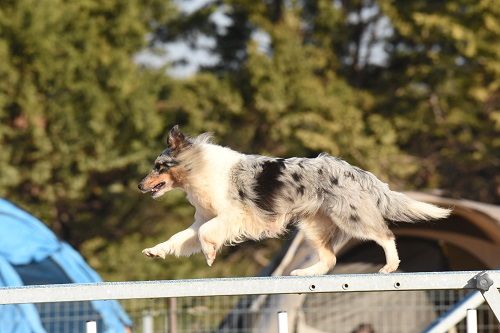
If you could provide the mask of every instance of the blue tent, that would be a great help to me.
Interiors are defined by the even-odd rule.
[[[100,282],[101,280],[97,273],[89,267],[81,256],[70,245],[57,239],[55,235],[39,220],[5,200],[0,199],[0,287],[10,287],[37,284],[78,283]],[[0,305],[0,327],[2,333],[50,333],[59,331],[70,332],[84,332],[85,320],[98,320],[99,331],[107,333],[124,333],[126,326],[131,326],[131,321],[121,307],[117,301],[93,301],[87,302],[60,303],[58,307],[54,305],[44,309],[39,305],[28,304],[12,305]],[[60,321],[61,315],[56,313],[62,309],[64,305],[64,320]],[[88,307],[84,311],[85,303]],[[59,320],[50,320],[57,317]]]

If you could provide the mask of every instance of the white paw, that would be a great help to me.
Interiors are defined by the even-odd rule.
[[[149,257],[158,257],[164,259],[165,259],[166,255],[167,255],[167,251],[165,251],[165,249],[158,247],[154,247],[152,248],[148,248],[143,250],[142,253]]]
[[[379,272],[380,273],[384,274],[388,274],[393,272],[397,270],[399,265],[399,261],[398,263],[391,264],[387,264],[380,269]]]
[[[293,276],[311,276],[320,275],[322,274],[308,269],[295,269],[297,270],[293,270],[290,274]]]
[[[215,259],[216,258],[208,259],[207,257],[207,265],[211,267]]]
[[[296,269],[291,272],[290,275],[295,276],[310,276],[321,275],[325,274],[325,273],[310,269]]]
[[[309,267],[303,269],[299,269],[293,270],[290,274],[290,275],[295,276],[314,276],[327,274],[329,270],[330,270],[328,266],[320,262],[317,263]]]
[[[206,257],[207,265],[211,267],[216,257],[216,251],[214,251],[216,250],[212,251],[206,254]]]
[[[216,257],[217,253],[215,244],[210,242],[204,242],[202,245],[202,250],[206,258],[206,261],[208,266],[212,266],[213,263]]]

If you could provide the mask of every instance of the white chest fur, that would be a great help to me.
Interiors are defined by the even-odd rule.
[[[230,208],[229,192],[230,192],[231,171],[233,166],[241,160],[242,156],[241,154],[227,148],[209,144],[203,144],[200,155],[196,162],[192,166],[192,170],[190,173],[188,183],[185,188],[189,202],[204,216],[212,217],[217,216],[223,211]]]

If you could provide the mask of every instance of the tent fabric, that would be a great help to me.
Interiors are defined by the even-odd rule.
[[[58,240],[54,234],[39,220],[4,199],[0,199],[0,286],[23,286],[23,281],[12,265],[26,265],[34,262],[38,263],[50,257],[54,262],[58,264],[71,281],[78,283],[89,283],[102,281],[98,274],[88,266],[79,253],[66,243]],[[4,328],[11,324],[11,329],[4,331],[15,333],[45,333],[34,305],[20,305],[0,306],[0,326]],[[124,325],[131,326],[132,322],[116,301],[92,301],[92,306],[101,316],[104,322],[106,333],[120,333],[124,331]],[[20,321],[12,320],[20,317]]]
[[[102,282],[102,280],[98,274],[87,265],[81,255],[66,243],[62,243],[60,251],[55,252],[52,257],[65,271],[71,279],[80,283]],[[131,327],[132,322],[116,301],[105,301],[100,300],[91,302],[93,306],[101,315],[107,327],[123,327],[123,323],[124,323]]]
[[[34,304],[47,332],[85,332],[85,321],[97,319],[98,327],[104,327],[100,314],[95,310],[90,301],[79,301],[75,302]],[[70,278],[54,260],[50,256],[39,262],[33,262],[26,265],[17,265],[13,266],[16,271],[25,285],[65,284],[74,282]]]
[[[39,220],[18,208],[6,200],[0,199],[0,212],[1,216],[0,231],[0,255],[10,263],[14,265],[27,264],[32,261],[39,261],[44,259],[55,252],[60,248],[61,244],[53,233]]]
[[[21,333],[45,333],[36,308],[33,304],[18,304],[14,305],[0,305],[0,326],[4,332]],[[10,263],[0,256],[0,287],[18,287],[24,285],[21,279]]]

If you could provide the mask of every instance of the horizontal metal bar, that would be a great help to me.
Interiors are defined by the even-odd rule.
[[[407,273],[375,274],[347,274],[299,277],[293,276],[273,277],[228,278],[126,282],[107,282],[91,284],[69,284],[38,286],[30,286],[11,288],[0,288],[0,304],[55,302],[93,300],[152,298],[228,295],[273,294],[315,293],[369,291],[423,290],[475,289],[475,283],[474,278],[480,271],[449,272]],[[496,285],[500,285],[500,270],[492,270],[487,272]]]

